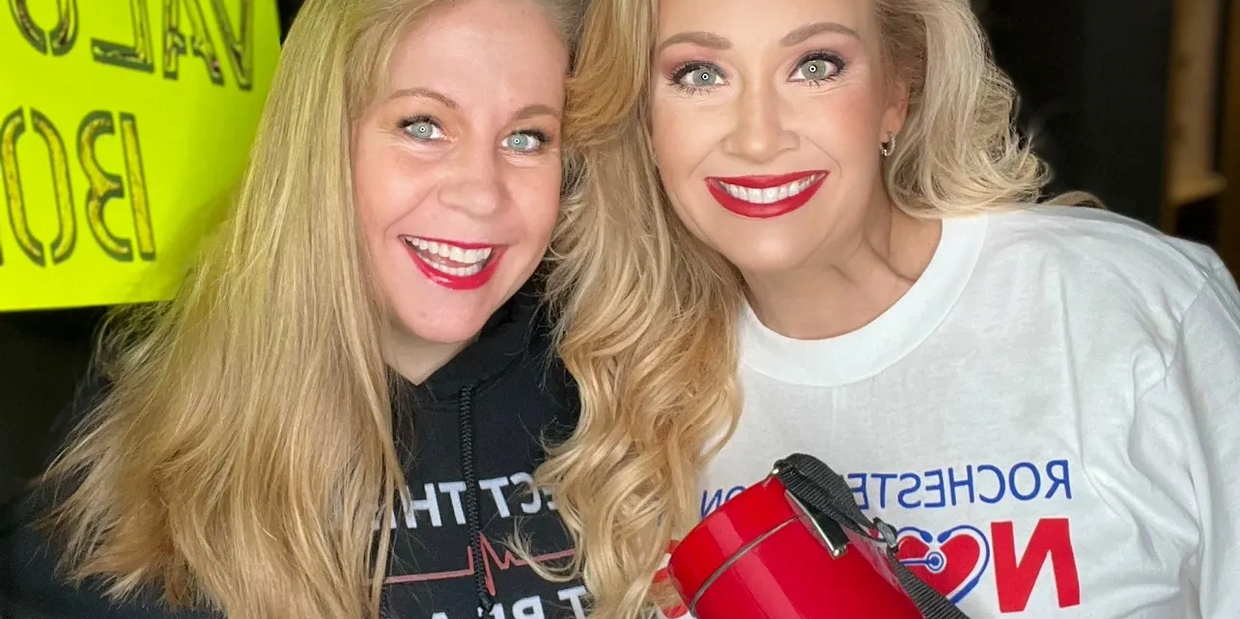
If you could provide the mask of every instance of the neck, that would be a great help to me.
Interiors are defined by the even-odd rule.
[[[804,266],[776,273],[744,273],[750,304],[763,324],[784,336],[799,339],[826,339],[854,331],[868,324],[896,303],[909,289],[928,265],[938,245],[942,222],[915,218],[894,207],[884,191],[879,191],[876,198],[859,221],[842,226]]]
[[[436,371],[445,365],[473,340],[446,344],[430,342],[415,335],[400,327],[392,326],[386,341],[385,355],[387,363],[407,380],[416,385],[424,382]]]

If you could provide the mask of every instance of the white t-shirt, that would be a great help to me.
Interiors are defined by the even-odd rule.
[[[938,249],[923,275],[893,307],[856,332],[825,340],[797,341],[775,334],[748,311],[740,324],[744,409],[738,430],[703,476],[703,513],[767,475],[775,461],[794,452],[812,453],[847,478],[863,511],[901,528],[901,560],[975,619],[993,617],[1192,619],[1240,619],[1240,297],[1234,280],[1213,252],[1104,211],[1081,208],[1039,207],[1017,212],[946,220]]]

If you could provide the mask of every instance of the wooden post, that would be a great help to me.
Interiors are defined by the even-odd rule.
[[[1218,251],[1236,277],[1240,279],[1240,0],[1232,0],[1230,4],[1226,38],[1226,57],[1222,84],[1225,89],[1221,143],[1221,170],[1229,182],[1219,202],[1218,223]]]
[[[1176,234],[1180,209],[1191,204],[1218,198],[1228,185],[1226,173],[1216,167],[1219,144],[1218,126],[1222,110],[1218,109],[1222,72],[1219,66],[1220,37],[1224,34],[1220,20],[1225,11],[1224,0],[1175,0],[1173,13],[1167,134],[1167,183],[1162,222],[1163,231]]]

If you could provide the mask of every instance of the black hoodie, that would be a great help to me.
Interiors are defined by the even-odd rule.
[[[573,384],[550,346],[546,317],[533,284],[517,294],[491,318],[477,340],[419,386],[394,377],[392,387],[394,429],[410,492],[410,502],[400,505],[383,526],[394,526],[382,610],[383,619],[474,619],[480,616],[493,619],[584,618],[585,591],[579,582],[561,583],[544,581],[506,547],[516,530],[533,544],[534,555],[552,561],[573,553],[551,495],[530,492],[530,476],[544,457],[542,441],[564,439],[575,425],[579,409]],[[31,515],[47,502],[30,497],[14,505],[0,521],[0,619],[205,619],[214,615],[198,611],[167,612],[148,594],[119,606],[102,597],[95,581],[75,590],[54,574],[55,545],[30,527]]]

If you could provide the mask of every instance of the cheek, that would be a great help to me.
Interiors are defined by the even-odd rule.
[[[368,144],[363,139],[355,151],[353,159],[353,173],[354,193],[358,214],[368,235],[379,235],[423,200],[435,182],[435,169],[432,165],[419,164],[397,146],[376,140]]]
[[[384,226],[379,205],[382,201],[381,196],[376,194],[375,187],[364,174],[360,174],[356,165],[353,176],[354,184],[354,192],[353,199],[359,225],[372,260],[380,261],[384,243]]]
[[[807,120],[803,125],[803,130],[808,138],[821,146],[845,165],[850,161],[856,162],[858,158],[871,159],[879,150],[879,137],[882,118],[882,108],[876,92],[867,88],[843,89],[834,96],[815,107],[815,111],[807,115]],[[837,122],[822,122],[822,119],[836,119]]]
[[[383,218],[384,205],[387,201],[386,194],[391,190],[386,186],[391,182],[388,178],[382,148],[367,131],[356,140],[352,158],[352,176],[355,202],[359,217],[362,222],[368,236],[373,232],[375,227],[381,225]]]
[[[551,236],[560,208],[560,196],[561,174],[559,166],[555,165],[541,169],[524,171],[513,179],[514,197],[526,226],[525,233],[533,240],[543,243]]]
[[[655,157],[665,184],[671,181],[674,185],[679,174],[688,173],[698,161],[702,159],[709,150],[705,119],[699,114],[685,106],[670,102],[656,100],[652,103],[651,116],[651,138]]]

